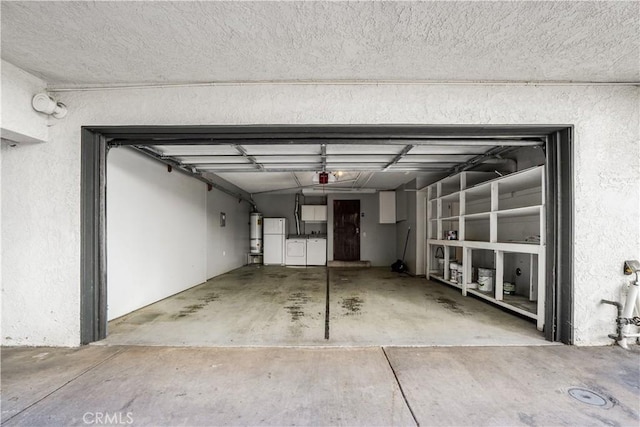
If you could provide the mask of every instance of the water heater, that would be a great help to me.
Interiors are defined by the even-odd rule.
[[[250,254],[262,254],[263,250],[263,214],[255,212],[250,214]]]

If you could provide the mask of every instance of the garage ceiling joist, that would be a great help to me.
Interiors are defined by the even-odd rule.
[[[373,146],[378,145],[410,145],[445,146],[485,146],[489,145],[516,146],[525,146],[540,145],[542,141],[536,137],[474,138],[404,138],[400,137],[378,138],[365,137],[361,138],[347,138],[341,137],[332,139],[324,138],[293,138],[289,137],[277,138],[264,136],[252,138],[245,137],[241,138],[177,138],[173,139],[161,138],[114,138],[109,141],[110,145],[142,145],[149,144],[157,146],[166,145],[202,145],[206,146],[217,145],[315,145],[324,144],[357,145]]]
[[[484,159],[501,153],[514,147],[535,146],[541,145],[541,141],[531,140],[504,141],[482,140],[481,144],[467,145],[452,139],[450,144],[430,144],[424,141],[419,144],[403,144],[378,141],[376,145],[360,144],[344,144],[327,141],[321,144],[284,144],[262,143],[222,145],[192,145],[188,143],[155,145],[134,145],[138,147],[147,147],[162,158],[170,159],[182,165],[187,165],[198,170],[214,172],[318,172],[335,170],[370,171],[380,172],[395,171],[443,171],[457,170],[470,164],[475,164],[477,159]]]
[[[133,146],[161,161],[181,166],[194,174],[214,174],[251,193],[268,191],[289,190],[293,187],[304,188],[318,183],[317,172],[329,172],[341,177],[322,188],[364,189],[360,183],[365,182],[373,189],[393,189],[420,176],[428,180],[474,168],[488,159],[500,162],[500,156],[518,148],[542,146],[555,127],[523,126],[455,126],[389,125],[330,125],[326,126],[282,125],[250,125],[241,126],[109,128],[105,133],[109,146]],[[353,177],[363,173],[369,175],[356,186],[353,182]]]

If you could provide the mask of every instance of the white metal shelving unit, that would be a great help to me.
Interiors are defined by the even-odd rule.
[[[496,178],[494,173],[474,172],[465,172],[446,178],[427,187],[427,221],[426,268],[429,277],[459,288],[463,295],[473,294],[490,302],[536,320],[538,330],[542,330],[544,326],[545,276],[545,205],[544,166],[538,166]],[[492,251],[493,265],[479,267],[495,269],[493,291],[485,292],[478,289],[478,284],[473,281],[473,251]],[[526,277],[517,276],[522,286],[516,289],[516,295],[506,295],[502,292],[506,276],[511,279],[513,271],[506,271],[506,262],[511,265],[515,256],[523,263]],[[462,262],[462,281],[451,281],[449,263],[455,260]],[[438,247],[442,247],[444,256],[444,268],[441,272],[435,256]],[[445,240],[446,230],[457,230],[457,240]]]

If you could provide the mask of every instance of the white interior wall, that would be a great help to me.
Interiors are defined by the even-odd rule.
[[[417,192],[411,192],[406,199],[408,212],[412,213],[407,218],[407,220],[398,223],[396,242],[396,254],[399,259],[404,259],[408,266],[411,273],[416,274],[422,274],[419,264],[424,264],[424,259],[418,259],[418,244],[423,241],[420,237],[419,231],[417,227]],[[405,243],[409,235],[406,253],[404,254]]]
[[[178,172],[168,173],[165,165],[125,148],[116,148],[109,151],[107,161],[107,279],[108,319],[112,319],[206,281],[206,264],[205,260],[207,247],[205,194],[207,185]]]
[[[217,190],[207,191],[206,184],[177,171],[169,173],[165,165],[126,148],[118,148],[109,150],[107,168],[107,279],[108,316],[110,320],[201,283],[207,279],[243,265],[249,245],[248,232],[248,205]],[[220,227],[219,212],[226,213],[226,227]]]
[[[286,234],[296,234],[295,218],[294,214],[295,204],[295,193],[290,193],[280,194],[276,193],[254,194],[253,199],[257,206],[259,212],[263,214],[264,217],[271,218],[286,218],[287,227]],[[301,232],[303,223],[301,221]]]
[[[409,268],[409,272],[415,275],[420,275],[424,274],[424,266],[423,251],[421,247],[424,239],[421,238],[423,231],[419,224],[418,218],[423,218],[426,216],[419,207],[419,203],[425,203],[421,199],[422,194],[416,190],[417,182],[418,181],[414,180],[396,189],[396,212],[401,212],[403,216],[397,215],[395,253],[397,259],[403,259]]]
[[[50,143],[4,151],[2,160],[3,212],[3,345],[75,345],[79,344],[80,258],[80,131],[83,125],[311,124],[376,124],[403,123],[426,124],[575,124],[575,235],[574,242],[575,292],[574,315],[576,344],[610,344],[607,334],[614,331],[615,310],[600,304],[601,298],[619,298],[620,287],[629,281],[621,272],[622,260],[637,258],[640,245],[640,196],[639,89],[631,86],[493,85],[292,85],[248,85],[62,92],[56,95],[69,107],[69,115],[50,130]]]
[[[206,263],[206,275],[207,279],[217,276],[239,267],[247,263],[247,254],[250,249],[250,223],[249,219],[250,207],[248,203],[242,202],[235,198],[214,188],[213,191],[206,191],[206,234],[207,238]],[[220,216],[221,211],[226,214],[226,225],[221,227]]]

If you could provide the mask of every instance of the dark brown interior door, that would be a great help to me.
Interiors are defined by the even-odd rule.
[[[333,211],[334,209],[334,229],[333,244],[334,260],[345,261],[360,261],[360,200],[334,200]]]

